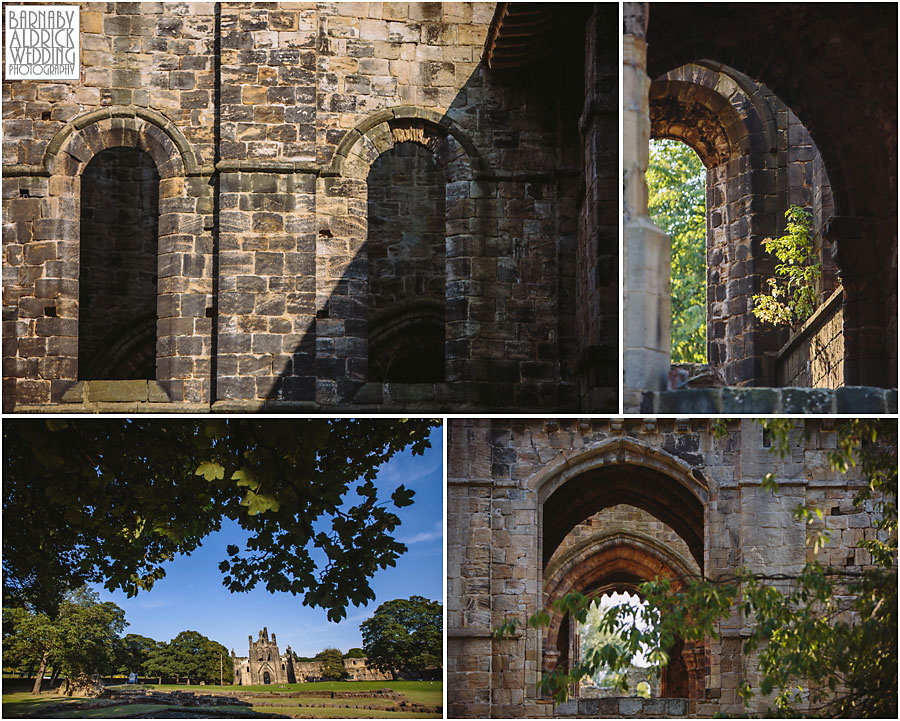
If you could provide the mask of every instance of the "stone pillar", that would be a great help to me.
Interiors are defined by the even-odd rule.
[[[645,35],[648,9],[646,3],[625,3],[623,11],[624,23],[623,52],[623,114],[624,223],[623,228],[624,278],[624,412],[634,412],[639,410],[642,390],[663,390],[670,363],[670,305],[669,278],[671,262],[669,238],[649,219],[647,191],[644,175],[648,164],[650,129],[649,106],[649,78],[646,72],[646,46]]]

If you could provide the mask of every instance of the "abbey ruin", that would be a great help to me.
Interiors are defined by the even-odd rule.
[[[617,4],[541,6],[482,3],[394,3],[113,2],[76,4],[80,6],[80,76],[74,80],[3,80],[4,403],[7,411],[54,411],[451,410],[618,410]]]
[[[450,718],[710,716],[718,712],[740,717],[747,715],[736,691],[743,682],[758,685],[757,654],[743,651],[749,620],[738,604],[719,626],[716,638],[678,642],[660,679],[657,695],[652,699],[591,697],[576,687],[566,703],[555,705],[535,690],[541,674],[578,662],[578,629],[570,617],[553,612],[547,628],[520,626],[512,638],[498,639],[493,632],[512,616],[523,620],[569,592],[639,594],[640,583],[657,578],[671,579],[675,589],[692,575],[714,578],[742,567],[774,577],[796,574],[811,560],[855,572],[872,563],[859,541],[877,537],[873,500],[854,506],[853,495],[865,483],[855,467],[843,475],[829,468],[828,454],[838,440],[834,421],[826,419],[797,420],[786,457],[774,454],[771,439],[754,419],[730,420],[717,429],[713,419],[450,419],[448,427],[447,566],[448,713]],[[806,539],[806,523],[792,513],[803,502],[821,510],[833,535],[818,555]],[[776,492],[768,491],[761,481],[770,471],[779,482]],[[762,712],[767,699],[756,696],[749,712]]]
[[[248,637],[248,657],[238,657],[232,648],[232,660],[234,671],[234,685],[292,684],[322,680],[321,663],[295,660],[289,645],[283,654],[279,652],[275,632],[270,637],[266,626],[258,634],[258,639],[254,641],[252,635]],[[368,667],[365,658],[345,658],[343,664],[349,681],[375,681],[390,680],[392,675]]]
[[[624,307],[624,409],[626,413],[896,413],[897,407],[897,72],[896,5],[657,3],[623,3]],[[650,138],[668,138],[684,142],[698,154],[706,169],[706,372],[670,373],[670,282],[669,239],[649,220],[645,179]],[[762,240],[785,232],[784,212],[793,204],[811,212],[813,238],[822,272],[817,288],[819,308],[796,332],[758,320],[751,312],[753,294],[764,292],[777,262],[763,249]]]

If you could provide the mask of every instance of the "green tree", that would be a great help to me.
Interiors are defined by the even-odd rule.
[[[47,668],[54,638],[54,631],[51,619],[45,614],[31,612],[23,608],[2,608],[3,640],[3,663],[5,667],[27,669],[38,668],[32,693],[39,694],[44,674]]]
[[[365,653],[362,648],[355,647],[348,650],[348,652],[344,654],[344,658],[366,658]]]
[[[412,504],[413,492],[400,485],[386,501],[379,499],[374,483],[377,467],[408,446],[418,455],[426,448],[433,421],[392,419],[300,419],[280,420],[218,419],[140,419],[66,420],[17,419],[3,421],[4,460],[3,513],[18,523],[5,525],[3,541],[4,605],[27,607],[54,616],[64,592],[88,582],[102,582],[108,590],[122,589],[131,597],[165,575],[164,563],[178,554],[188,554],[226,518],[237,521],[251,535],[244,549],[229,545],[220,567],[228,590],[245,591],[263,583],[268,591],[300,595],[304,605],[324,608],[333,622],[345,617],[347,604],[363,605],[375,597],[368,581],[377,570],[393,565],[406,548],[392,536],[400,521],[388,508]],[[326,562],[314,561],[313,550]]]
[[[143,671],[143,667],[152,652],[164,644],[148,637],[136,634],[126,634],[121,640],[117,660],[119,674],[127,675],[132,672],[139,674]]]
[[[625,646],[623,635],[625,630],[621,627],[609,629],[602,623],[606,607],[602,606],[599,600],[594,600],[587,610],[584,623],[579,628],[581,655],[593,649],[600,649],[607,645],[613,645],[619,653],[624,652]],[[614,682],[618,681],[618,675],[604,667],[599,667],[592,676],[593,681],[598,685],[608,685],[610,681]]]
[[[648,208],[651,219],[671,238],[672,261],[670,286],[672,318],[671,323],[671,356],[673,362],[706,362],[706,237],[705,194],[706,170],[695,152],[682,142],[671,140],[651,140],[649,165],[646,174],[649,196]]]
[[[232,660],[229,653],[225,647],[195,631],[182,631],[168,643],[149,653],[145,666],[151,675],[158,675],[168,679],[174,679],[177,684],[186,679],[187,684],[202,682],[209,684],[219,684],[221,667],[221,678],[230,680],[234,677]]]
[[[335,648],[326,648],[319,652],[315,657],[315,661],[321,664],[321,679],[332,681],[344,680],[347,676],[343,660],[343,656],[340,650]]]
[[[45,669],[51,665],[71,682],[94,673],[107,674],[115,670],[120,648],[119,635],[126,625],[124,611],[112,602],[100,603],[96,592],[84,587],[68,593],[60,605],[57,619],[20,608],[4,608],[4,663],[33,666],[36,661],[39,667],[32,693],[39,693]]]
[[[361,624],[364,649],[369,664],[382,671],[397,674],[400,670],[409,669],[422,673],[428,667],[440,667],[442,663],[443,612],[441,603],[418,596],[413,596],[408,599],[397,599],[381,604],[371,618]]]
[[[676,636],[693,641],[716,636],[718,622],[738,609],[749,634],[744,643],[745,652],[758,651],[759,688],[745,684],[738,690],[747,705],[754,695],[771,696],[772,707],[765,714],[782,716],[797,715],[799,703],[808,703],[807,716],[897,718],[897,420],[858,419],[841,421],[837,426],[837,446],[828,454],[831,467],[842,472],[858,465],[867,483],[854,495],[853,504],[875,509],[874,533],[857,544],[870,560],[860,571],[809,562],[797,576],[773,576],[741,570],[733,576],[714,579],[689,579],[682,591],[674,592],[666,579],[645,583],[640,587],[648,605],[638,610],[625,607],[612,608],[601,622],[609,628],[641,618],[647,630],[629,635],[624,653],[608,647],[587,655],[570,673],[546,674],[540,685],[559,702],[566,697],[567,684],[605,663],[616,669],[625,668],[643,645],[651,649],[648,659],[659,667],[665,664]],[[821,507],[798,505],[793,516],[808,525],[810,545],[816,550],[828,542],[828,530]],[[784,455],[790,452],[793,434],[801,432],[790,419],[761,420],[771,438],[773,451]],[[556,605],[583,620],[591,600],[580,594],[569,594]],[[511,619],[495,631],[504,636],[518,625],[518,619]],[[777,492],[777,479],[767,473],[762,487]],[[549,615],[545,611],[529,620],[532,625],[545,625]]]

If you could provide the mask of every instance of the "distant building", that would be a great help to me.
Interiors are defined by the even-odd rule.
[[[238,685],[255,685],[275,683],[296,683],[292,650],[288,646],[284,654],[280,654],[274,632],[270,638],[266,626],[259,633],[257,641],[253,641],[252,636],[248,636],[249,650],[249,657],[236,657],[232,648],[232,656],[234,671],[234,683]]]
[[[269,637],[266,626],[258,633],[258,638],[254,643],[252,636],[248,636],[249,651],[247,657],[237,657],[232,648],[232,657],[234,672],[234,685],[261,685],[281,683],[291,683],[321,680],[321,664],[317,662],[296,662],[289,645],[283,655],[279,651],[274,633]],[[343,662],[350,681],[374,681],[391,680],[393,675],[368,667],[366,658],[346,658]]]

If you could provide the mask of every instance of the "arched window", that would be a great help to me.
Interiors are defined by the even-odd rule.
[[[156,339],[158,254],[159,174],[153,161],[146,152],[135,148],[115,147],[101,151],[87,165],[81,177],[81,206],[78,353],[78,379],[83,380],[135,380],[156,378]]]
[[[368,174],[368,375],[370,382],[435,383],[444,381],[445,296],[446,292],[445,209],[446,179],[432,152],[417,142],[398,142],[374,161]]]
[[[263,683],[265,684],[269,684],[271,683],[271,679],[270,675],[268,671],[263,672]]]

